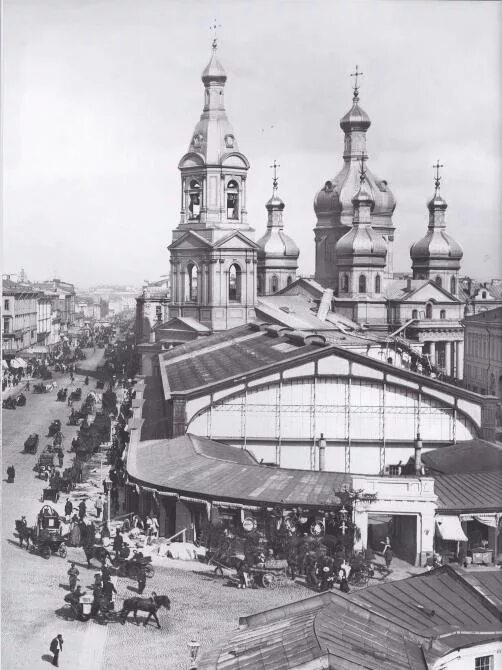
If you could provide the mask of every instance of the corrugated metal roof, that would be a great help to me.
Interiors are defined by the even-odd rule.
[[[496,570],[480,570],[463,574],[464,579],[498,607],[502,612],[502,571],[498,569]]]
[[[425,466],[429,469],[441,474],[452,474],[482,472],[487,471],[502,470],[502,448],[493,443],[478,439],[474,439],[456,444],[448,447],[443,447],[424,453],[422,459]]]
[[[265,670],[269,668],[287,670],[297,667],[302,662],[327,657],[335,669],[426,670],[428,660],[433,660],[464,644],[471,645],[474,633],[484,641],[499,637],[501,613],[450,568],[445,567],[433,572],[360,590],[349,595],[334,591],[245,618],[246,628],[202,657],[198,666],[200,670]]]
[[[462,512],[480,511],[487,512],[491,511],[502,512],[502,471],[487,472],[463,473],[447,475],[434,475],[434,489],[438,499],[438,510],[461,513]]]
[[[131,477],[152,487],[168,489],[214,500],[229,500],[257,505],[261,503],[321,506],[335,504],[335,497],[345,484],[350,485],[352,479],[349,474],[276,468],[257,464],[255,459],[245,450],[218,443],[208,439],[188,434],[171,440],[148,441],[130,445],[127,460],[127,471]]]

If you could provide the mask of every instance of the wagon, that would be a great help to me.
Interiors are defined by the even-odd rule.
[[[63,401],[63,402],[67,400],[68,389],[66,388],[62,389],[60,389],[57,393],[57,400],[59,401]]]
[[[42,501],[49,500],[55,503],[59,502],[60,492],[59,487],[51,486],[43,489],[42,496]]]
[[[45,476],[47,479],[49,470],[54,466],[54,454],[48,451],[49,450],[44,450],[40,455],[37,463],[34,469],[41,475]]]
[[[286,581],[287,577],[288,564],[286,560],[269,560],[264,563],[263,566],[254,566],[249,568],[249,572],[252,577],[255,584],[262,587],[270,589],[282,585]]]
[[[48,432],[48,436],[51,437],[55,436],[61,429],[61,421],[58,419],[54,420],[53,420],[49,426]]]
[[[39,439],[39,434],[34,433],[29,435],[29,436],[24,443],[24,451],[27,453],[36,454],[38,449]]]
[[[30,550],[40,554],[44,559],[49,559],[52,553],[56,553],[63,558],[67,557],[66,538],[62,532],[61,522],[58,514],[50,505],[44,505],[39,512],[36,525],[31,536],[31,545]]]
[[[141,558],[137,558],[127,559],[119,558],[116,566],[119,576],[128,577],[131,579],[137,579],[140,568],[144,567],[146,578],[153,578],[155,571],[154,567],[151,563],[151,557],[143,557]]]
[[[70,400],[75,401],[77,401],[81,400],[82,395],[82,391],[81,388],[77,388],[77,389],[71,392],[70,395]]]

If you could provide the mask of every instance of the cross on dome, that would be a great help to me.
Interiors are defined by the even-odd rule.
[[[274,170],[273,181],[273,188],[274,194],[277,190],[278,186],[278,181],[277,170],[280,166],[280,164],[277,164],[276,160],[274,160],[273,164],[268,167],[272,168]]]
[[[359,98],[358,93],[359,88],[358,77],[363,76],[364,73],[359,71],[358,66],[359,65],[356,65],[355,72],[350,74],[351,77],[355,77],[354,84],[354,89],[353,102],[358,102]]]
[[[436,164],[436,165],[431,166],[436,170],[435,181],[434,179],[436,194],[439,189],[440,189],[440,185],[441,177],[439,173],[440,168],[444,168],[444,165],[439,163],[439,158]]]
[[[213,50],[216,50],[218,45],[217,30],[218,28],[222,27],[221,24],[217,24],[215,19],[214,18],[214,23],[210,26],[210,30],[213,36],[212,45]]]

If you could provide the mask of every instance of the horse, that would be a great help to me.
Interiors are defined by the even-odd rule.
[[[26,548],[29,550],[31,540],[33,543],[34,532],[35,534],[34,528],[28,526],[25,519],[17,520],[15,522],[16,531],[18,535],[21,548],[24,540],[26,543]]]
[[[87,563],[87,567],[91,569],[91,560],[94,558],[103,564],[104,566],[107,559],[113,564],[113,560],[111,555],[105,547],[92,545],[84,545],[83,548],[86,557]]]
[[[161,628],[157,615],[159,608],[163,606],[169,611],[170,609],[170,599],[164,595],[158,595],[153,592],[151,598],[145,598],[135,597],[124,600],[123,606],[119,616],[122,625],[124,625],[128,615],[130,612],[134,612],[134,620],[137,625],[137,611],[148,612],[148,616],[143,623],[144,627],[148,624],[150,617],[154,618],[159,629]]]

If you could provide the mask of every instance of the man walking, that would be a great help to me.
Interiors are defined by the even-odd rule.
[[[101,515],[103,508],[103,502],[101,494],[100,493],[97,497],[96,502],[95,500],[96,515],[98,519],[102,516]]]
[[[72,562],[70,568],[67,572],[69,579],[69,586],[71,593],[75,590],[77,583],[79,572],[79,571],[74,562]]]
[[[65,511],[65,516],[68,520],[71,516],[73,511],[73,505],[69,498],[67,498],[67,500],[65,504],[64,513]]]
[[[86,515],[86,504],[85,500],[82,500],[79,505],[79,517],[81,521],[83,521]]]
[[[61,634],[59,634],[50,642],[50,650],[53,655],[52,665],[58,667],[59,654],[62,652],[63,642],[63,638]]]
[[[387,545],[384,552],[384,557],[387,570],[389,570],[392,562],[393,557],[393,553],[392,549],[390,545]]]
[[[144,566],[140,564],[138,567],[137,573],[138,589],[138,594],[141,596],[146,586],[146,572]]]

